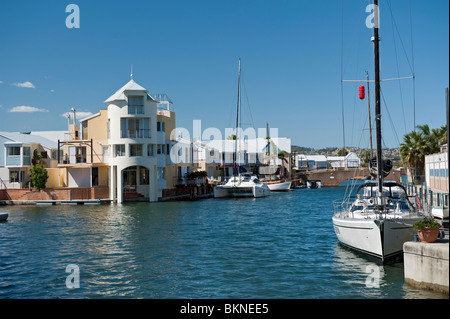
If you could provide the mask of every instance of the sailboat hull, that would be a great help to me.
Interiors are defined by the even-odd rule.
[[[291,186],[291,182],[282,182],[278,183],[268,183],[266,184],[270,190],[271,191],[290,191]]]
[[[270,196],[270,189],[265,185],[240,186],[219,185],[214,188],[214,198],[237,197],[252,197],[256,198]]]
[[[402,254],[403,250],[403,244],[408,241],[412,241],[416,232],[412,225],[421,218],[408,219],[404,221],[385,219],[371,219],[363,220],[348,218],[341,218],[334,216],[333,221],[334,230],[339,241],[346,246],[370,256],[374,257],[382,261],[384,261]]]

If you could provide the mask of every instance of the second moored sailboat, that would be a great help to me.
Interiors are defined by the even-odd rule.
[[[263,183],[254,175],[247,173],[242,173],[238,164],[240,161],[236,162],[238,153],[240,155],[239,145],[240,147],[241,115],[241,61],[239,58],[238,96],[237,108],[236,129],[235,151],[234,158],[234,170],[233,175],[226,184],[214,187],[214,198],[229,197],[265,197],[270,195],[270,190],[268,186]]]

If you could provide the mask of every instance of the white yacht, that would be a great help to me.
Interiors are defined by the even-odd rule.
[[[334,203],[334,212],[332,221],[337,238],[343,244],[351,248],[377,258],[384,263],[391,258],[403,253],[403,243],[413,240],[415,231],[413,225],[425,217],[408,199],[407,192],[403,186],[397,183],[384,181],[392,168],[392,161],[382,158],[381,113],[380,101],[381,97],[380,81],[379,40],[379,28],[374,23],[372,40],[374,49],[375,83],[375,111],[376,133],[376,156],[369,161],[370,172],[376,181],[360,185],[355,198],[348,197],[343,203]],[[374,6],[378,11],[378,0],[374,0]],[[377,17],[379,12],[375,11]]]
[[[267,181],[269,182],[265,182],[265,183],[271,191],[290,191],[291,187],[291,182],[273,181]]]
[[[342,244],[383,261],[388,260],[402,253],[404,242],[413,240],[416,231],[413,227],[414,223],[421,220],[424,216],[418,212],[417,208],[409,201],[405,188],[401,185],[395,182],[383,182],[383,194],[379,197],[378,188],[378,184],[374,182],[359,185],[355,199],[352,203],[350,198],[343,202],[334,202],[334,214],[332,218],[334,228],[337,238]],[[381,199],[382,203],[377,203]]]
[[[269,187],[260,181],[256,176],[252,175],[242,174],[244,175],[233,176],[229,179],[227,183],[223,185],[219,185],[214,188],[214,198],[229,197],[264,197],[270,195],[270,191]]]

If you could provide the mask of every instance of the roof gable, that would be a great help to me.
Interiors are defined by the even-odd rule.
[[[146,93],[148,101],[149,100],[155,101],[155,99],[150,96],[145,88],[144,88],[138,84],[132,79],[130,81],[117,91],[105,101],[105,103],[109,103],[115,101],[126,100],[125,92],[142,92]]]

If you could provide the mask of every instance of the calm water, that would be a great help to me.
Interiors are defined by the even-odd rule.
[[[10,212],[8,221],[0,224],[0,298],[278,298],[323,298],[327,299],[344,298],[447,298],[440,294],[414,289],[404,283],[403,262],[382,267],[340,246],[337,241],[331,223],[332,201],[343,197],[345,188],[325,188],[321,189],[302,189],[258,199],[210,199],[191,202],[143,203],[91,206],[2,206],[0,210]],[[66,267],[71,264],[78,266],[80,288],[71,289],[66,288]],[[375,268],[380,274],[379,287],[371,287],[365,282]]]

